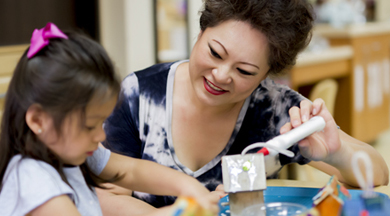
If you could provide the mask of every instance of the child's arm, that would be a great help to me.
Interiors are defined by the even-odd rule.
[[[76,207],[69,197],[66,195],[60,195],[49,200],[43,204],[33,210],[28,214],[25,216],[50,216],[54,215],[59,216],[81,216]]]
[[[100,175],[101,178],[108,179],[113,178],[117,173],[124,174],[124,177],[113,184],[115,184],[133,190],[140,191],[157,195],[187,196],[196,198],[199,203],[205,208],[213,211],[214,212],[218,212],[217,204],[219,200],[219,194],[211,193],[201,184],[194,178],[175,170],[150,161],[132,158],[114,153],[111,153],[110,159]]]

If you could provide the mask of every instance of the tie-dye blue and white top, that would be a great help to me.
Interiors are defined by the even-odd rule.
[[[278,135],[281,127],[289,120],[288,110],[294,106],[299,106],[300,100],[306,99],[298,93],[285,86],[276,84],[268,78],[261,82],[259,86],[246,100],[239,114],[235,128],[226,146],[215,158],[198,170],[193,171],[183,165],[175,154],[172,141],[171,129],[173,88],[175,73],[178,65],[184,61],[179,62],[158,64],[129,75],[123,80],[121,98],[118,105],[104,125],[107,137],[104,145],[113,151],[132,157],[146,159],[180,171],[196,178],[210,190],[214,190],[222,181],[221,157],[225,155],[238,154],[248,145],[258,142],[265,142]],[[302,164],[310,162],[300,154],[296,144],[289,149],[295,153],[295,157],[291,158],[279,154],[273,159],[274,165],[271,170],[267,168],[267,178],[274,178],[283,165],[296,162]],[[137,192],[132,195],[157,207],[168,205],[173,203],[176,198],[168,196],[158,196]]]

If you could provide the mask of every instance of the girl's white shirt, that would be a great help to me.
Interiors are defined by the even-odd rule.
[[[90,190],[86,183],[79,166],[73,167],[66,167],[63,169],[67,179],[72,188],[62,180],[58,172],[50,165],[42,161],[29,158],[22,159],[21,155],[16,155],[10,160],[3,181],[3,187],[0,193],[0,215],[14,215],[16,216],[25,215],[37,207],[54,197],[65,194],[69,196],[75,204],[80,214],[84,216],[95,215],[102,215],[100,205],[94,189]],[[106,165],[109,159],[111,153],[109,150],[99,147],[92,156],[87,158],[87,163],[94,174],[99,175]]]

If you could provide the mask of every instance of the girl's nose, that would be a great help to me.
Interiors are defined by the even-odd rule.
[[[92,141],[97,142],[102,142],[106,139],[106,135],[104,130],[103,127],[103,126],[99,128],[94,135],[93,139],[95,139]]]
[[[232,80],[230,70],[228,67],[218,67],[220,68],[216,68],[212,69],[212,73],[216,81],[219,83],[227,84],[232,82]]]

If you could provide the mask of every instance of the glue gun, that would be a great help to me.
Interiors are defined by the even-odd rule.
[[[294,156],[293,152],[286,150],[294,144],[316,132],[322,131],[326,124],[324,119],[320,116],[316,116],[299,126],[284,134],[277,136],[270,140],[265,143],[255,143],[246,147],[242,152],[242,156],[251,149],[260,147],[264,147],[256,153],[263,153],[265,157],[267,155],[273,156],[280,153],[290,157]]]

